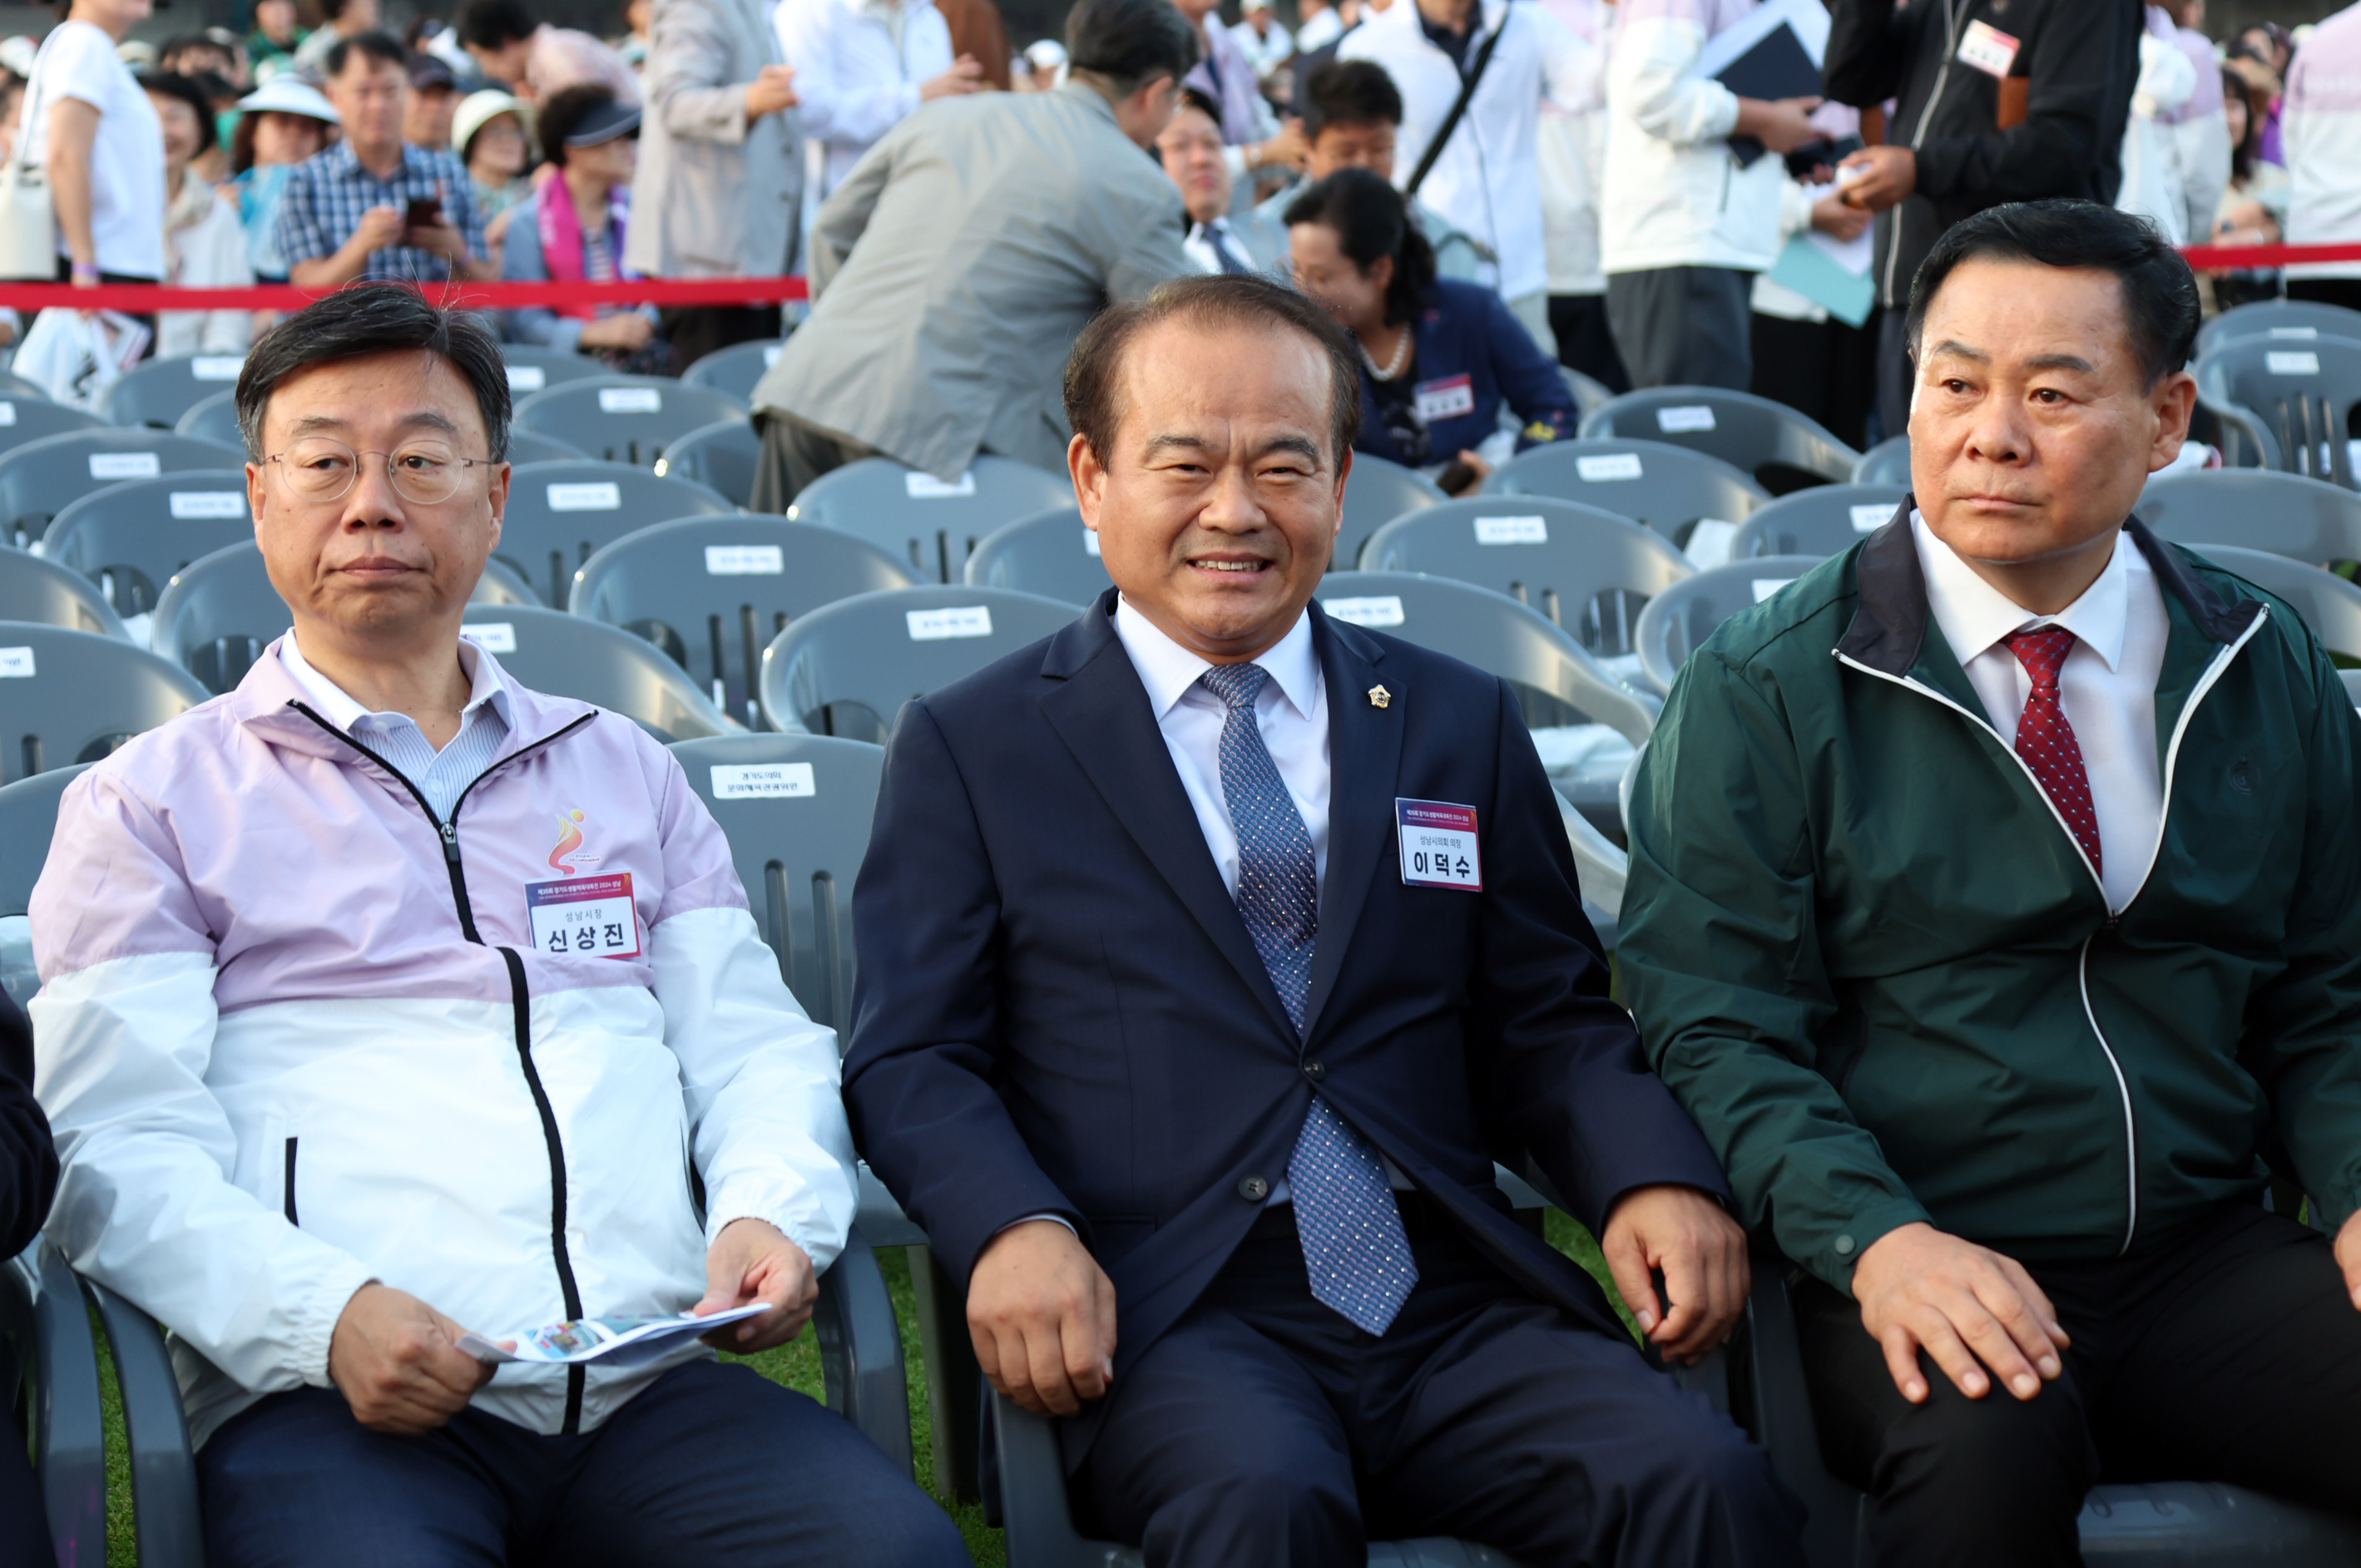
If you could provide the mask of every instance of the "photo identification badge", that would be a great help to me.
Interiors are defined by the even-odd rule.
[[[1473,892],[1481,891],[1482,885],[1477,813],[1471,806],[1397,797],[1396,804],[1403,884]]]
[[[533,948],[543,955],[633,959],[642,950],[629,872],[527,883],[525,889]]]

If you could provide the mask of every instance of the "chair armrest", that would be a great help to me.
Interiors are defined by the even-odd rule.
[[[844,1250],[819,1280],[819,1296],[814,1317],[828,1406],[846,1417],[906,1473],[914,1473],[914,1453],[902,1336],[886,1283],[873,1251],[857,1224],[851,1229]]]
[[[1066,1479],[1057,1435],[1050,1420],[1027,1413],[1005,1397],[994,1392],[990,1404],[1003,1524],[1009,1563],[1027,1568],[1104,1568],[1108,1554],[1104,1547],[1085,1541],[1074,1528],[1070,1511]]]
[[[891,1192],[863,1161],[857,1164],[858,1191],[856,1222],[872,1247],[928,1245],[927,1234],[916,1223],[909,1220]]]
[[[60,1254],[44,1240],[0,1267],[0,1326],[16,1346],[18,1375],[27,1381],[33,1461],[39,1478],[59,1562],[97,1564],[105,1561],[105,1468],[99,1369],[88,1314],[74,1274]]]
[[[145,1312],[103,1285],[85,1279],[81,1284],[99,1313],[112,1350],[126,1418],[139,1568],[203,1568],[203,1543],[194,1459],[177,1379],[161,1331]]]

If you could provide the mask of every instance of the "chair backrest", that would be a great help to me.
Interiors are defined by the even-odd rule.
[[[1618,394],[1607,385],[1584,373],[1561,364],[1558,371],[1573,396],[1578,417],[1586,417],[1612,401]]]
[[[1634,620],[1648,598],[1694,573],[1692,565],[1663,537],[1626,518],[1588,506],[1545,497],[1494,497],[1449,502],[1397,519],[1375,534],[1362,556],[1364,571],[1423,573],[1483,586],[1532,607],[1573,633],[1587,651],[1605,660],[1630,655]]]
[[[2224,469],[2180,473],[2150,480],[2142,496],[2136,512],[2159,537],[2195,548],[2217,543],[2263,551],[2328,568],[2343,562],[2361,562],[2361,495],[2321,481],[2268,470]]]
[[[762,454],[762,440],[747,418],[737,416],[716,421],[672,441],[654,462],[653,470],[660,476],[676,477],[706,485],[742,510],[750,506]]]
[[[1501,466],[1483,487],[1486,496],[1542,495],[1575,501],[1629,518],[1679,543],[1685,543],[1692,524],[1703,519],[1739,524],[1770,499],[1769,494],[1745,473],[1712,456],[1659,442],[1618,438],[1563,441],[1533,448]]]
[[[49,400],[48,390],[24,378],[6,371],[0,371],[0,397],[35,400]]]
[[[177,434],[214,442],[242,452],[244,440],[237,420],[234,389],[215,391],[204,397],[183,411],[173,427]]]
[[[1855,484],[1901,487],[1905,489],[1912,484],[1909,441],[1907,434],[1887,438],[1872,445],[1855,465],[1849,480]]]
[[[706,388],[723,393],[749,405],[755,387],[777,358],[784,345],[784,339],[742,342],[708,353],[691,364],[679,377],[684,384]]]
[[[849,1033],[855,969],[851,902],[854,882],[867,848],[884,762],[883,747],[846,739],[803,734],[718,737],[675,743],[671,749],[724,833],[763,938],[777,955],[783,978],[812,1019],[838,1030],[840,1048]]]
[[[510,433],[507,459],[512,466],[544,462],[577,462],[592,460],[591,455],[577,445],[546,433],[527,431],[511,426]]]
[[[1630,392],[1585,415],[1578,430],[1583,438],[1643,439],[1675,444],[1716,457],[1752,476],[1772,495],[1783,495],[1815,484],[1845,482],[1861,455],[1811,418],[1786,405],[1753,394],[1708,387],[1671,386]]]
[[[2357,488],[2351,446],[2353,410],[2361,398],[2361,342],[2329,335],[2294,342],[2267,336],[2235,339],[2209,350],[2193,366],[2201,401],[2220,419],[2225,438],[2236,434],[2255,443],[2263,466],[2329,480],[2348,489]],[[2224,439],[2225,451],[2234,457],[2241,455],[2236,440]]]
[[[518,345],[503,345],[501,350],[512,399],[520,400],[528,396],[570,381],[608,377],[614,373],[604,361],[577,353]]]
[[[681,668],[647,641],[614,627],[557,610],[525,605],[471,605],[463,621],[461,635],[490,652],[520,684],[534,690],[592,703],[634,720],[664,742],[722,734],[728,728],[719,709]]]
[[[56,434],[105,427],[105,422],[91,413],[36,397],[0,396],[0,453]]]
[[[65,788],[93,763],[65,765],[0,786],[0,917],[24,916],[28,912],[29,896],[44,867],[52,840],[60,801]]]
[[[195,404],[235,385],[244,365],[244,355],[197,355],[152,359],[131,369],[99,396],[98,411],[115,424],[173,430],[183,414]]]
[[[2281,299],[2258,302],[2224,311],[2200,327],[2194,346],[2200,356],[2227,343],[2253,337],[2275,338],[2290,344],[2301,344],[2325,335],[2361,341],[2361,311],[2325,302]]]
[[[966,583],[1035,594],[1080,607],[1093,600],[1113,584],[1100,557],[1098,534],[1084,526],[1079,509],[1070,505],[1011,522],[981,540],[967,559],[963,573]]]
[[[0,620],[58,626],[130,641],[122,622],[93,582],[74,569],[14,548],[0,547]]]
[[[1904,487],[1851,483],[1815,488],[1778,499],[1746,521],[1732,539],[1730,554],[1733,562],[1766,555],[1835,555],[1891,520],[1908,491]]]
[[[243,448],[226,449],[213,442],[150,429],[101,427],[60,433],[0,454],[0,542],[22,544],[43,536],[54,517],[81,498],[123,481],[198,470],[221,470],[243,464]]]
[[[200,557],[254,535],[254,525],[244,474],[225,466],[121,482],[76,500],[58,513],[43,541],[44,554],[94,581],[117,613],[126,618],[152,611],[172,575]]]
[[[1430,479],[1415,470],[1379,457],[1356,453],[1343,504],[1338,536],[1331,565],[1331,570],[1356,570],[1367,541],[1382,527],[1405,514],[1441,504],[1450,498]]]
[[[566,604],[573,573],[598,550],[648,524],[688,516],[730,512],[734,510],[724,498],[705,486],[627,465],[586,461],[525,464],[512,469],[509,499],[496,555],[532,585],[548,605]]]
[[[724,711],[753,729],[763,728],[755,688],[762,651],[788,623],[828,604],[861,594],[912,586],[917,580],[908,568],[864,541],[834,531],[759,513],[683,519],[642,529],[598,551],[575,574],[568,604],[569,612],[619,627],[648,641],[685,669]]]
[[[906,702],[964,677],[1014,651],[1054,634],[1077,618],[1074,606],[1031,594],[963,585],[923,586],[858,596],[826,607],[789,625],[765,650],[759,692],[763,715],[774,728],[883,740]]]
[[[1730,617],[1762,602],[1826,559],[1817,555],[1773,555],[1739,561],[1698,574],[1659,597],[1642,611],[1637,634],[1642,672],[1648,684],[1660,692],[1668,692],[1682,663]]]
[[[2333,573],[2276,554],[2234,546],[2212,544],[2194,547],[2199,554],[2291,605],[2316,638],[2333,653],[2361,660],[2361,587]]]
[[[516,402],[513,420],[518,428],[563,440],[602,460],[651,467],[673,441],[720,420],[747,418],[746,406],[737,399],[707,388],[686,386],[672,378],[604,376],[552,386]]]
[[[1586,721],[1605,724],[1637,744],[1654,725],[1655,709],[1612,677],[1562,628],[1507,596],[1475,585],[1411,573],[1331,572],[1315,593],[1332,618],[1392,635],[1469,663],[1510,682],[1519,690],[1529,726],[1559,725]]]
[[[122,640],[61,628],[0,622],[0,781],[11,781],[76,762],[97,761],[136,734],[152,729],[206,698],[204,688],[175,664]]]
[[[857,534],[908,564],[921,578],[943,584],[959,583],[967,555],[982,538],[1012,521],[1073,502],[1071,478],[1009,459],[980,455],[953,484],[884,458],[864,459],[836,469],[807,486],[788,508],[787,517]]]

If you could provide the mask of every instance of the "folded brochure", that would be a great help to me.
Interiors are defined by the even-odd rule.
[[[456,1348],[476,1359],[489,1363],[579,1364],[596,1360],[620,1366],[641,1365],[673,1351],[682,1339],[703,1335],[716,1328],[753,1317],[770,1310],[767,1304],[758,1303],[701,1316],[689,1314],[623,1316],[563,1321],[502,1337],[514,1340],[514,1350],[503,1349],[491,1339],[471,1332],[463,1334]]]

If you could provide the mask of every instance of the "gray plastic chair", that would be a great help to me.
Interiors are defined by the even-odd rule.
[[[734,398],[743,404],[751,404],[754,388],[777,358],[785,339],[741,342],[704,355],[684,370],[679,378],[685,384],[710,389]]]
[[[748,411],[741,400],[704,387],[686,386],[672,378],[609,375],[553,386],[522,398],[513,406],[516,427],[562,440],[602,460],[652,466],[673,441],[721,420],[746,420]]]
[[[243,465],[243,451],[170,433],[139,428],[100,427],[54,434],[0,453],[0,531],[8,542],[21,545],[42,537],[53,518],[73,502],[107,487],[128,480],[197,470],[221,470]]]
[[[1776,499],[1743,522],[1730,543],[1730,559],[1736,562],[1764,555],[1824,556],[1837,554],[1891,521],[1908,492],[1905,487],[1851,483],[1814,488]]]
[[[1095,600],[1112,583],[1097,549],[1098,536],[1084,526],[1078,508],[1069,505],[1007,524],[979,542],[963,568],[964,580],[971,585],[1013,589],[1056,599],[1079,608]]]
[[[99,760],[132,737],[175,717],[209,696],[200,684],[176,665],[122,640],[59,628],[12,622],[0,623],[0,777],[11,782],[69,764]]]
[[[213,441],[244,453],[244,437],[237,422],[234,388],[214,392],[189,407],[180,417],[173,427],[176,433],[198,439]]]
[[[2199,356],[2226,343],[2255,337],[2270,337],[2295,345],[2325,335],[2361,341],[2361,312],[2325,302],[2280,299],[2263,301],[2228,310],[2205,322],[2199,330],[2194,346]]]
[[[742,510],[750,507],[762,454],[762,439],[745,417],[734,416],[714,422],[673,440],[653,465],[656,475],[680,477],[706,485]]]
[[[709,692],[716,706],[753,729],[763,728],[755,689],[762,651],[790,622],[828,604],[865,593],[914,586],[913,573],[872,544],[832,530],[759,513],[683,519],[642,529],[598,551],[575,575],[567,605],[570,612],[623,629],[654,644]]]
[[[2318,480],[2268,470],[2226,469],[2184,473],[2151,479],[2141,498],[2136,512],[2159,537],[2195,548],[2224,543],[2264,551],[2326,568],[2342,562],[2361,562],[2361,495]]]
[[[38,398],[0,396],[0,452],[5,452],[37,440],[61,433],[105,427],[106,422],[87,412]]]
[[[519,683],[532,689],[593,704],[632,719],[662,741],[697,739],[727,732],[727,720],[686,673],[642,638],[591,620],[536,606],[471,606],[464,620],[461,634],[491,652]]]
[[[500,345],[513,402],[543,390],[572,381],[607,377],[614,373],[604,361],[577,353],[521,345]]]
[[[1719,459],[1752,476],[1772,495],[1783,495],[1817,484],[1846,482],[1861,455],[1814,420],[1789,406],[1753,394],[1708,387],[1671,386],[1630,392],[1585,415],[1577,433],[1585,439],[1643,439],[1682,446]]]
[[[0,547],[0,620],[53,625],[129,641],[130,635],[96,586],[77,570],[12,548]]]
[[[2350,448],[2355,404],[2361,400],[2361,342],[2329,336],[2293,342],[2265,336],[2232,340],[2209,350],[2193,366],[2201,404],[2220,422],[2224,461],[2234,466],[2248,464],[2326,479],[2349,489],[2356,486]]]
[[[857,596],[820,609],[787,627],[764,651],[760,688],[762,713],[774,729],[884,740],[906,702],[968,675],[1012,652],[1052,635],[1078,618],[1073,605],[1003,588],[932,585]]]
[[[6,1394],[11,1413],[23,1399],[31,1456],[41,1491],[58,1563],[99,1563],[106,1562],[106,1461],[100,1372],[90,1313],[71,1268],[46,1240],[38,1240],[22,1255],[0,1265],[0,1394]],[[11,1441],[20,1441],[14,1421],[0,1423]]]
[[[1617,394],[1607,385],[1562,363],[1558,367],[1560,375],[1574,397],[1578,418],[1587,417],[1613,400]]]
[[[2291,605],[2312,633],[2333,653],[2361,660],[2361,587],[2331,572],[2276,554],[2221,544],[2191,546],[2204,558]]]
[[[185,413],[198,403],[223,391],[233,389],[244,365],[244,355],[198,355],[153,359],[135,367],[99,396],[98,411],[114,424],[173,430]]]
[[[0,371],[0,397],[38,400],[49,400],[47,389],[27,379],[6,371]]]
[[[1485,496],[1542,495],[1574,501],[1629,518],[1681,544],[1697,521],[1707,519],[1740,523],[1769,501],[1770,494],[1745,473],[1712,456],[1660,442],[1616,438],[1563,441],[1533,448],[1500,466],[1484,486]]]
[[[1668,693],[1682,663],[1730,617],[1760,603],[1791,581],[1823,563],[1824,557],[1810,555],[1773,555],[1739,561],[1697,575],[1656,598],[1641,613],[1635,635],[1642,677],[1655,691]]]
[[[1870,448],[1854,466],[1849,479],[1855,484],[1899,487],[1906,490],[1913,483],[1907,434],[1888,437]]]
[[[727,513],[734,510],[723,497],[704,485],[626,465],[585,461],[523,464],[512,468],[509,499],[496,556],[529,582],[549,605],[567,603],[573,573],[598,549],[650,524],[688,516]]]
[[[967,555],[982,538],[1012,521],[1073,502],[1071,478],[1005,458],[979,455],[956,484],[948,485],[885,458],[864,459],[829,472],[805,488],[789,507],[787,517],[854,533],[909,564],[921,578],[943,584],[958,583]]]
[[[52,839],[60,798],[67,786],[93,763],[76,763],[60,767],[0,786],[0,916],[20,916],[28,914],[30,896],[46,862]]]
[[[531,463],[591,461],[591,455],[579,446],[545,433],[524,430],[511,425],[507,459],[513,466]]]
[[[1695,573],[1689,562],[1660,535],[1620,515],[1548,497],[1493,497],[1453,501],[1398,519],[1378,532],[1363,553],[1364,571],[1414,572],[1477,584],[1533,607],[1573,633],[1587,651],[1604,660],[1631,653],[1633,621],[1649,598]]]
[[[254,526],[244,473],[225,467],[118,483],[75,501],[58,513],[43,541],[44,554],[96,582],[118,615],[127,618],[152,611],[171,576],[200,557],[254,536]]]
[[[1331,565],[1331,570],[1357,570],[1366,543],[1381,527],[1406,514],[1443,503],[1451,499],[1423,474],[1386,459],[1356,453],[1347,481],[1337,540]]]

